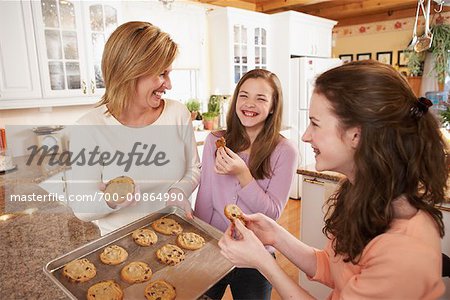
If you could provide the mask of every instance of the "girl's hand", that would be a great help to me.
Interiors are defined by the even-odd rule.
[[[258,214],[253,214],[249,215],[243,214],[243,217],[246,222],[247,228],[251,230],[258,238],[264,245],[270,245],[274,246],[276,243],[279,228],[282,227],[272,219],[261,213],[256,213]]]
[[[173,195],[177,196],[175,197],[169,197],[169,201],[166,201],[166,206],[177,206],[181,208],[185,211],[186,218],[190,219],[191,221],[193,218],[193,212],[191,204],[188,199],[184,193],[184,192],[177,188],[170,188],[168,192],[170,196]],[[172,200],[172,199],[176,199],[177,200]]]
[[[258,268],[266,261],[273,258],[261,242],[253,232],[245,227],[240,220],[236,219],[234,226],[232,223],[228,228],[218,243],[218,244],[221,249],[221,254],[233,263],[236,267]],[[238,240],[234,239],[233,236],[239,236]],[[233,231],[237,231],[235,235]]]
[[[136,183],[135,182],[135,187],[133,195],[127,195],[126,199],[123,203],[118,203],[114,201],[108,201],[104,198],[108,206],[113,209],[118,209],[136,205],[138,201],[138,200],[135,199],[140,199],[140,197],[136,196],[136,194],[140,194],[140,186]],[[102,182],[98,184],[98,187],[100,191],[104,192],[106,188],[106,184]]]
[[[233,175],[237,177],[242,187],[243,187],[253,180],[251,173],[246,164],[239,156],[230,149],[226,147],[221,147],[216,151],[215,172],[224,175]]]

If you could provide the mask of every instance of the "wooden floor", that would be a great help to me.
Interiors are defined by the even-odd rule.
[[[289,200],[286,207],[278,221],[281,225],[298,238],[299,238],[300,228],[300,219],[301,201],[297,200]],[[294,265],[281,254],[277,252],[276,255],[278,263],[287,274],[296,282],[298,282],[299,271]],[[229,287],[228,287],[222,300],[229,300],[233,299],[230,291]],[[272,300],[277,300],[281,299],[277,292],[274,289],[272,292]]]

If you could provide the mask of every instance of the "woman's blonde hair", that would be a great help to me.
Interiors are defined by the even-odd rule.
[[[102,71],[104,79],[106,91],[98,105],[107,105],[109,113],[116,117],[120,115],[124,108],[128,106],[134,97],[138,78],[151,75],[158,75],[170,66],[173,62],[177,54],[178,46],[167,33],[163,32],[157,27],[148,22],[132,21],[120,25],[111,35],[105,45],[102,60]]]

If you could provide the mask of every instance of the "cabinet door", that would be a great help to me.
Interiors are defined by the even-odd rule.
[[[39,55],[41,63],[41,80],[43,87],[44,97],[81,96],[87,94],[86,71],[84,54],[83,50],[81,8],[80,9],[81,2],[77,1],[61,0],[43,0],[32,2],[34,15],[35,27]]]
[[[105,87],[101,70],[101,63],[104,46],[109,36],[118,27],[120,16],[120,3],[113,1],[98,1],[94,2],[83,2],[83,23],[85,30],[85,39],[87,64],[88,70],[86,79],[86,83],[88,87],[87,94],[92,95],[103,95]]]
[[[233,54],[234,84],[237,84],[240,79],[249,69],[249,39],[250,41],[249,34],[249,27],[246,25],[235,24],[233,27]]]
[[[26,1],[0,1],[0,100],[7,99],[12,99],[39,98],[41,95],[41,89],[39,81],[39,71],[33,29],[31,7],[30,2]]]
[[[267,69],[268,61],[268,43],[267,38],[268,36],[267,29],[263,27],[256,27],[253,29],[254,35],[254,67],[256,68],[263,69]]]
[[[314,34],[312,36],[313,42],[314,56],[321,57],[331,57],[332,41],[332,29],[330,28],[319,26],[315,26],[314,30]]]
[[[311,27],[306,23],[302,22],[298,20],[292,20],[290,28],[290,53],[291,55],[304,56],[311,56],[313,48],[311,38]]]

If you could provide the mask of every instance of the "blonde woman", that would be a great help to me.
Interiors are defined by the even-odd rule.
[[[177,54],[177,45],[168,34],[148,22],[128,22],[118,27],[109,38],[105,46],[102,61],[102,69],[106,91],[97,107],[78,120],[78,126],[71,139],[72,167],[68,201],[76,216],[83,220],[97,222],[103,234],[122,226],[163,207],[169,203],[175,203],[183,208],[188,216],[193,216],[188,198],[198,184],[200,175],[199,160],[189,112],[183,103],[162,98],[166,91],[172,88],[170,77],[171,66]],[[122,203],[108,199],[102,193],[108,181],[119,176],[128,176],[134,180],[136,194],[130,196]],[[90,202],[82,198],[86,195],[91,196]]]

